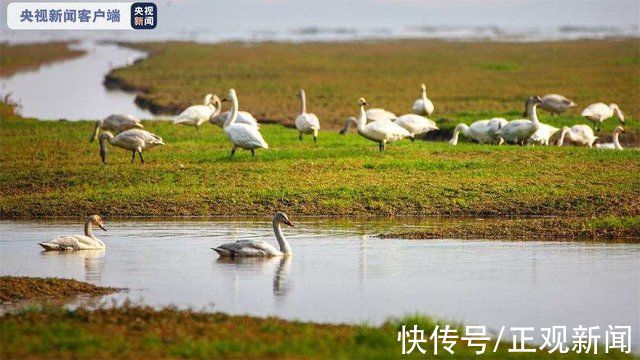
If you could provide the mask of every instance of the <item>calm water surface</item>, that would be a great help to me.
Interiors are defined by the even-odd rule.
[[[82,225],[68,220],[28,221],[0,221],[0,269],[3,274],[74,278],[100,285],[130,288],[129,293],[115,295],[157,306],[172,304],[199,309],[204,308],[236,314],[275,315],[285,318],[329,322],[359,323],[364,321],[377,324],[390,317],[419,312],[446,319],[490,326],[495,329],[501,326],[606,325],[610,324],[638,326],[640,297],[640,244],[589,243],[379,239],[366,235],[397,229],[434,225],[433,220],[406,219],[350,220],[304,218],[296,220],[296,227],[284,230],[294,249],[293,258],[244,261],[221,261],[211,248],[224,242],[242,239],[261,239],[275,241],[268,219],[232,220],[109,221],[109,232],[95,232],[107,245],[107,250],[92,252],[42,253],[36,243],[62,234],[82,233]]]
[[[139,108],[134,102],[136,94],[115,89],[111,90],[103,85],[104,77],[111,69],[124,66],[145,56],[144,52],[109,44],[99,44],[87,42],[73,46],[87,51],[87,54],[77,58],[45,65],[36,70],[20,72],[8,78],[0,78],[0,94],[3,96],[10,93],[12,99],[21,105],[19,111],[23,116],[44,119],[91,120],[100,119],[114,113],[130,114],[143,119],[147,119],[155,117],[149,111]]]

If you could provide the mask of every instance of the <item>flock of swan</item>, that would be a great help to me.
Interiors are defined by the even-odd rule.
[[[500,145],[504,143],[549,145],[550,139],[556,132],[561,131],[556,145],[561,146],[566,142],[592,147],[597,139],[590,125],[580,124],[560,129],[540,122],[537,115],[537,107],[557,115],[577,106],[574,102],[559,94],[550,94],[543,97],[534,96],[526,100],[524,118],[511,120],[500,118],[478,120],[469,125],[462,123],[456,126],[450,144],[457,145],[460,134],[471,140],[484,144]],[[359,116],[347,118],[340,133],[345,134],[353,123],[359,135],[378,144],[380,152],[385,150],[387,144],[408,138],[413,141],[416,137],[438,129],[436,123],[428,117],[436,110],[433,103],[426,95],[426,84],[421,84],[421,97],[413,102],[411,113],[398,116],[382,108],[369,108],[366,99],[359,98]],[[270,148],[260,132],[260,125],[251,113],[239,110],[239,102],[235,89],[230,89],[227,96],[222,100],[214,94],[206,94],[204,104],[190,106],[175,118],[174,123],[194,127],[198,131],[199,127],[207,122],[221,127],[231,141],[231,158],[238,148],[248,150],[255,156],[255,150]],[[90,141],[94,141],[99,138],[101,160],[106,163],[106,143],[131,151],[133,163],[137,152],[143,164],[142,151],[164,144],[162,138],[145,130],[140,120],[128,115],[112,115],[96,122]],[[321,123],[315,114],[307,112],[306,92],[301,89],[298,94],[301,103],[300,112],[294,121],[300,142],[304,135],[311,135],[316,143]],[[622,124],[625,120],[623,113],[616,104],[594,103],[584,109],[580,115],[594,123],[596,132],[604,121],[616,115]],[[625,130],[619,126],[613,133],[613,143],[595,144],[600,149],[622,149],[618,137]],[[222,113],[222,104],[225,100],[231,103],[231,109]],[[114,136],[111,131],[120,133]]]
[[[279,246],[279,249],[267,242],[258,240],[241,240],[222,244],[212,249],[221,257],[226,258],[292,256],[293,253],[290,244],[286,239],[282,231],[281,225],[284,224],[292,227],[294,226],[284,212],[277,212],[272,218],[272,225],[275,236]],[[104,220],[98,215],[91,215],[86,220],[84,227],[84,235],[63,235],[38,244],[46,251],[67,251],[90,250],[101,250],[105,249],[105,244],[93,234],[93,226],[97,226],[106,232]]]

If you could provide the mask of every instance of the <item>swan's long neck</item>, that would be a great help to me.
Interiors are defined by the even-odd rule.
[[[426,89],[422,89],[421,92],[421,97],[424,103],[426,104],[427,100],[427,98]]]
[[[100,154],[103,162],[105,162],[107,153],[105,141],[106,139],[110,143],[112,142],[113,136],[110,132],[104,132],[100,137],[99,143],[100,145]]]
[[[623,118],[624,118],[620,109],[616,104],[610,104],[609,107],[612,111],[618,118],[619,120],[623,120]]]
[[[304,90],[302,90],[300,91],[301,103],[301,111],[300,109],[301,114],[305,114],[306,112],[306,95]]]
[[[236,121],[238,114],[238,110],[239,106],[237,96],[234,94],[232,97],[232,104],[231,113],[224,125],[225,128],[231,125]]]
[[[292,250],[289,243],[286,239],[282,231],[280,222],[279,222],[274,219],[272,222],[273,227],[275,235],[280,247],[281,252],[286,255],[292,255]]]
[[[96,238],[93,233],[92,228],[92,224],[91,219],[87,219],[84,226],[84,232],[85,236],[89,237],[93,239],[97,239]]]
[[[100,128],[102,124],[102,120],[97,120],[95,123],[94,129],[91,137],[90,140],[92,142],[98,139],[98,136]]]
[[[568,127],[563,127],[561,134],[557,141],[557,146],[562,146],[564,141],[564,139],[567,134],[570,130]]]
[[[540,123],[537,116],[537,103],[532,103],[534,104],[530,105],[529,116],[530,114],[530,119],[536,129],[540,126]]]
[[[364,129],[365,126],[367,121],[367,117],[364,105],[361,105],[360,108],[360,116],[358,120],[357,125],[358,129],[360,130]]]
[[[616,149],[622,149],[622,147],[620,143],[619,142],[619,136],[620,132],[616,131],[613,135],[613,142]]]
[[[450,142],[452,144],[457,146],[459,134],[462,131],[463,135],[468,136],[469,128],[466,124],[459,124],[455,127],[453,136]]]

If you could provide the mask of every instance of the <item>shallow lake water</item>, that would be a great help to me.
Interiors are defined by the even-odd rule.
[[[640,245],[573,242],[523,242],[468,240],[422,240],[380,239],[369,235],[395,230],[437,225],[437,219],[356,219],[308,218],[296,219],[294,228],[283,229],[295,252],[291,259],[221,261],[211,248],[222,243],[242,239],[262,239],[275,242],[268,218],[203,220],[185,219],[157,220],[110,220],[107,233],[97,229],[96,234],[108,245],[105,251],[43,253],[37,243],[64,234],[82,233],[82,224],[71,220],[0,221],[0,271],[5,275],[54,276],[79,279],[103,286],[125,287],[131,290],[110,297],[120,300],[126,298],[153,306],[172,305],[238,314],[275,315],[283,318],[328,322],[380,324],[386,318],[419,312],[442,319],[499,328],[503,326],[584,326],[630,325],[637,329],[640,312]],[[637,331],[631,335],[638,341]]]
[[[20,72],[8,78],[0,79],[0,95],[11,94],[11,99],[20,105],[19,112],[22,116],[50,120],[64,119],[69,120],[94,120],[103,118],[114,113],[130,114],[146,120],[155,116],[148,111],[140,108],[135,104],[135,93],[113,89],[109,89],[103,85],[104,77],[111,69],[127,65],[145,56],[144,52],[111,44],[102,44],[86,42],[70,46],[88,51],[85,55],[72,59],[44,65],[35,70]]]

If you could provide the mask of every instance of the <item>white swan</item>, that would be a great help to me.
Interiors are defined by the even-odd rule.
[[[306,112],[306,95],[304,90],[300,88],[298,95],[301,101],[301,108],[299,116],[295,119],[295,124],[298,131],[298,135],[300,142],[302,139],[302,134],[312,134],[313,136],[314,142],[317,142],[317,137],[320,126],[319,119],[315,114]]]
[[[560,129],[550,125],[541,123],[537,131],[528,139],[528,143],[533,144],[538,144],[548,146],[550,138],[556,133],[561,130]]]
[[[106,231],[104,222],[99,215],[92,215],[87,218],[84,227],[84,235],[65,235],[57,237],[52,240],[40,243],[38,244],[48,251],[82,250],[97,250],[105,248],[105,244],[100,240],[94,236],[92,229],[92,225],[99,226],[102,230]]]
[[[272,219],[272,224],[275,235],[279,245],[279,250],[269,243],[264,241],[252,240],[242,240],[230,243],[226,243],[212,249],[218,253],[220,257],[261,257],[284,256],[292,256],[292,250],[282,231],[281,226],[283,223],[289,226],[293,227],[286,214],[282,212],[277,212]]]
[[[220,100],[216,95],[210,94],[206,94],[204,101],[204,105],[194,105],[189,107],[177,116],[173,123],[176,124],[181,124],[195,127],[197,132],[200,125],[210,120],[210,118],[220,112]],[[217,104],[217,110],[215,104]]]
[[[574,102],[567,98],[561,95],[555,94],[547,94],[541,98],[541,103],[538,107],[552,114],[550,115],[556,114],[560,115],[561,114],[570,108],[576,107],[577,106]]]
[[[487,143],[500,145],[503,143],[503,139],[499,137],[496,133],[499,129],[509,122],[503,118],[491,118],[493,119],[480,120],[473,122],[469,127],[465,124],[459,124],[455,127],[453,136],[449,143],[454,146],[457,145],[459,133],[461,133],[466,137],[474,140],[482,144]]]
[[[223,126],[224,131],[228,136],[232,143],[231,157],[233,157],[237,147],[250,150],[253,158],[255,155],[255,149],[260,148],[268,149],[268,145],[262,136],[259,130],[256,126],[236,122],[238,114],[238,109],[239,105],[236,93],[234,89],[230,89],[227,97],[224,101],[232,101],[232,106],[231,115],[227,120]]]
[[[366,110],[366,117],[367,123],[378,121],[395,121],[397,118],[396,114],[381,108],[372,108]],[[345,120],[344,127],[340,130],[340,134],[344,135],[348,131],[349,127],[352,123],[357,126],[358,122],[355,117],[351,116]]]
[[[105,140],[109,142],[111,145],[132,151],[132,164],[134,161],[136,152],[138,153],[142,164],[144,164],[144,160],[142,156],[142,151],[160,145],[165,145],[162,139],[158,136],[145,130],[137,129],[132,129],[123,132],[114,137],[114,135],[109,132],[103,132],[100,136],[100,154],[103,163],[106,163],[106,156],[107,154]]]
[[[521,119],[513,120],[509,122],[498,130],[496,134],[505,140],[506,142],[524,145],[527,140],[536,132],[540,125],[536,111],[536,107],[541,101],[540,97],[537,96],[527,99],[527,113],[530,114],[530,120]]]
[[[367,124],[367,118],[365,108],[364,108],[367,104],[365,98],[360,98],[359,102],[360,110],[360,117],[357,123],[357,129],[359,134],[364,137],[379,144],[379,150],[382,151],[386,148],[386,144],[391,143],[406,138],[412,138],[413,136],[407,130],[391,121],[377,121]]]
[[[135,128],[145,128],[139,119],[127,114],[112,114],[104,119],[95,121],[95,125],[94,130],[90,138],[90,142],[97,140],[100,130],[109,131],[120,132]]]
[[[619,142],[619,135],[625,131],[623,127],[621,126],[617,126],[613,134],[613,142],[611,143],[598,143],[594,146],[599,149],[608,149],[623,150],[623,148]]]
[[[421,83],[421,98],[414,101],[412,108],[414,113],[419,115],[423,115],[430,116],[434,111],[434,106],[431,100],[427,98],[426,91],[426,85]]]
[[[237,120],[236,118],[236,123],[240,123],[249,125],[254,126],[259,128],[260,126],[258,122],[252,114],[246,111],[238,111]],[[232,112],[233,111],[229,110],[221,114],[218,110],[209,118],[209,122],[222,128],[223,128],[225,123],[229,118]]]
[[[561,133],[556,143],[557,146],[562,146],[564,142],[566,136],[568,135],[569,141],[575,144],[581,145],[585,145],[591,147],[597,138],[594,133],[590,126],[586,125],[575,125],[571,127],[564,126]]]
[[[615,114],[618,118],[621,123],[625,123],[625,119],[624,115],[620,109],[616,104],[612,103],[608,105],[600,102],[592,104],[587,107],[582,111],[581,115],[591,121],[595,124],[595,130],[598,131],[603,121],[611,117]]]
[[[394,124],[400,126],[409,132],[413,137],[410,139],[413,141],[415,136],[420,135],[425,134],[430,131],[438,130],[439,129],[434,121],[423,116],[418,115],[414,114],[406,114],[398,117]]]

